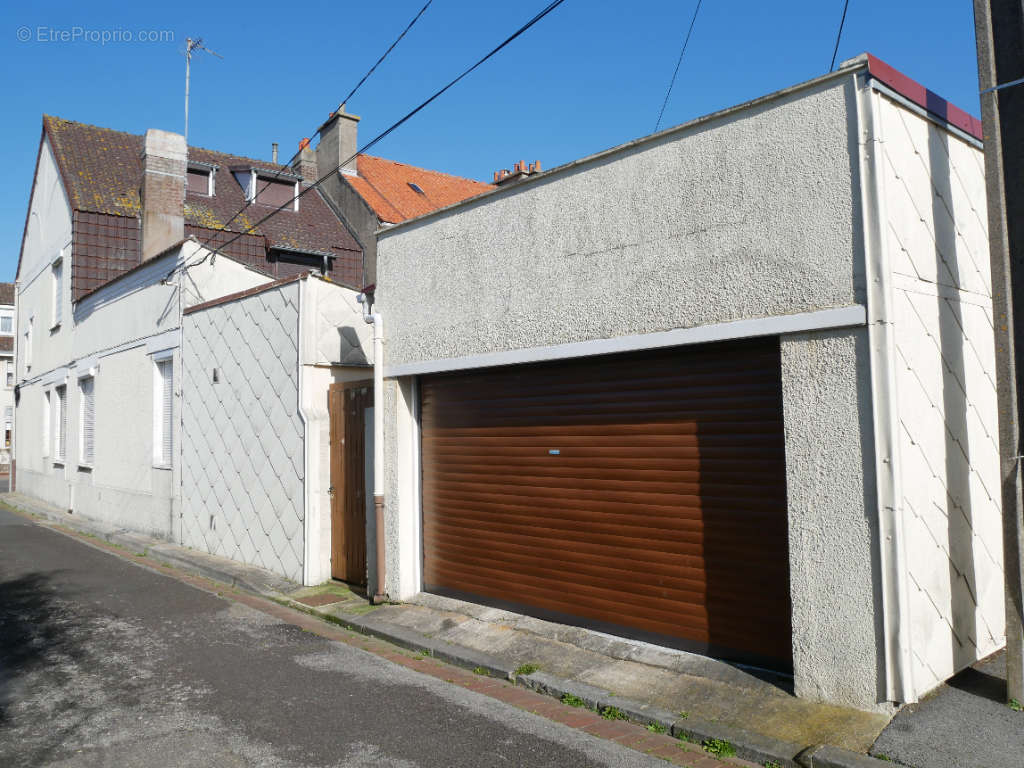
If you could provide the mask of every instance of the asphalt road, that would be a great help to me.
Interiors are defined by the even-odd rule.
[[[134,766],[187,768],[213,766],[344,766],[352,768],[434,766],[656,766],[663,762],[533,715],[490,698],[404,668],[356,648],[327,640],[257,611],[186,585],[0,509],[0,766]]]

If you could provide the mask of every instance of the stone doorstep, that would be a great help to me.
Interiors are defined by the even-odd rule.
[[[239,589],[288,604],[297,609],[361,633],[416,652],[425,652],[436,659],[461,668],[485,671],[489,677],[510,680],[517,686],[558,699],[568,694],[580,698],[591,712],[613,706],[638,725],[658,724],[674,737],[684,737],[698,744],[709,739],[728,741],[736,748],[736,765],[775,763],[786,768],[881,768],[886,762],[852,751],[827,745],[800,746],[717,722],[705,722],[695,718],[680,718],[674,714],[581,682],[560,678],[540,672],[517,676],[511,661],[428,636],[408,627],[392,623],[373,613],[362,615],[329,612],[333,605],[312,606],[290,596],[303,588],[298,585],[262,569],[193,550],[113,526],[72,516],[63,511],[16,493],[0,494],[0,501],[17,510],[47,519],[85,535],[97,537],[133,553],[143,553],[155,561]]]

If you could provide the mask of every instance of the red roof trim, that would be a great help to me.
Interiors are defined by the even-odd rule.
[[[867,54],[869,74],[898,93],[937,117],[979,140],[984,140],[981,121],[923,86],[871,54]]]

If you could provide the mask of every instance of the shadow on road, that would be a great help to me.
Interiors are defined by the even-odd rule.
[[[68,623],[61,618],[61,612],[55,603],[56,594],[51,582],[60,572],[47,574],[35,573],[0,582],[0,727],[8,722],[13,689],[19,678],[51,663],[54,658],[78,660],[83,654],[79,640]]]

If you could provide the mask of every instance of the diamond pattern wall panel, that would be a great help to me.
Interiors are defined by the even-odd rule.
[[[182,347],[183,384],[182,473],[182,543],[193,548],[263,567],[301,583],[304,551],[303,458],[304,429],[298,410],[298,282],[184,316]]]
[[[1002,580],[1000,485],[991,293],[982,152],[903,108],[878,96],[882,127],[881,159],[885,192],[887,244],[893,271],[893,305],[901,493],[899,505],[905,535],[914,684],[919,695],[1003,644],[1005,631]]]

